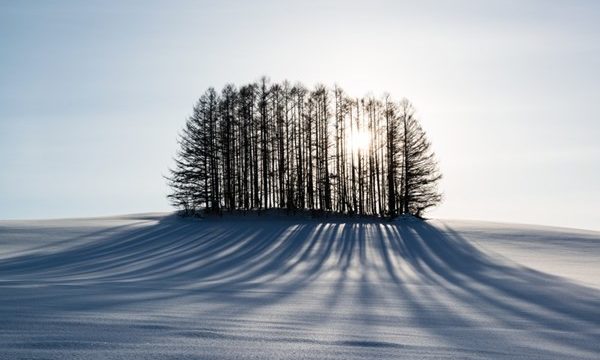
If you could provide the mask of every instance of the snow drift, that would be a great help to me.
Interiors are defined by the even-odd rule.
[[[470,222],[374,221],[367,220],[246,217],[238,216],[199,220],[160,214],[148,214],[109,218],[42,221],[0,221],[0,358],[101,358],[105,359],[226,358],[451,358],[594,359],[600,355],[600,233],[552,228]]]

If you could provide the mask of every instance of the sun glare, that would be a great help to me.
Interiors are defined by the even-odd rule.
[[[361,151],[367,151],[370,143],[370,135],[368,131],[354,131],[348,138],[347,143],[347,147],[350,151],[354,152]]]

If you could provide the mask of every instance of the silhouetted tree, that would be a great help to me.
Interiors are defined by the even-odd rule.
[[[222,183],[224,206],[229,210],[234,210],[236,206],[235,195],[237,173],[238,171],[236,164],[236,154],[237,150],[235,133],[238,117],[237,118],[238,96],[237,91],[233,85],[227,85],[222,92],[219,104],[219,144],[222,161]]]
[[[420,217],[426,209],[436,205],[441,201],[441,195],[437,190],[437,184],[442,176],[438,169],[434,154],[431,150],[429,141],[427,140],[426,135],[414,115],[414,109],[408,100],[404,99],[400,104],[401,139],[402,147],[401,151],[402,159],[402,181],[401,196],[402,212],[405,214],[412,214]]]
[[[194,106],[193,113],[188,120],[179,140],[180,148],[175,159],[175,169],[171,169],[171,175],[169,179],[173,192],[168,197],[174,205],[181,208],[187,213],[197,212],[201,208],[213,210],[219,210],[218,165],[217,145],[214,136],[216,129],[216,107],[218,103],[217,94],[211,87],[198,101]]]
[[[385,123],[386,145],[386,165],[387,203],[387,211],[389,216],[396,216],[398,212],[397,208],[399,197],[399,188],[401,176],[401,169],[399,165],[402,159],[402,147],[400,143],[400,123],[395,104],[391,100],[387,94],[384,99],[384,113]]]
[[[441,177],[430,146],[409,102],[405,100],[397,104],[387,95],[380,99],[371,96],[360,99],[348,97],[337,85],[332,91],[320,84],[310,91],[300,84],[292,86],[287,82],[271,84],[264,76],[259,82],[246,85],[238,89],[233,85],[225,86],[220,95],[211,87],[200,97],[179,138],[180,148],[175,158],[175,165],[167,179],[172,190],[168,197],[171,203],[188,215],[200,211],[219,212],[223,210],[281,208],[290,210],[303,209],[364,215],[368,214],[393,217],[399,214],[419,215],[442,200],[436,186]]]
[[[180,148],[175,158],[175,168],[170,170],[170,175],[168,179],[172,192],[167,196],[173,206],[182,209],[186,215],[192,214],[202,207],[202,203],[207,204],[206,190],[203,182],[206,177],[204,158],[201,152],[201,128],[203,124],[201,112],[201,99],[194,106],[193,113],[188,119],[178,141]]]

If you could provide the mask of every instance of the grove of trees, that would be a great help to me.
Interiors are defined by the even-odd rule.
[[[260,81],[239,87],[228,85],[219,93],[210,87],[197,101],[179,139],[180,148],[168,178],[172,191],[168,196],[171,203],[185,214],[196,214],[202,211],[218,213],[224,211],[281,208],[293,211],[302,209],[323,212],[392,217],[403,214],[421,215],[442,200],[436,186],[441,176],[430,145],[409,100],[393,101],[390,96],[353,98],[338,87],[331,89],[321,85],[308,89],[301,84],[271,83],[264,77]]]

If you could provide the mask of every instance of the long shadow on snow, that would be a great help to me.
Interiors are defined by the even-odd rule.
[[[337,224],[323,225],[315,222],[299,223],[292,221],[258,222],[242,221],[244,226],[224,220],[196,221],[167,217],[155,225],[114,230],[109,237],[90,237],[90,241],[78,241],[77,245],[63,248],[56,252],[41,251],[0,260],[0,281],[7,285],[21,285],[23,290],[14,292],[10,298],[0,298],[5,305],[16,304],[28,299],[27,285],[47,285],[61,290],[39,292],[31,300],[38,304],[53,304],[54,310],[88,310],[127,305],[136,305],[177,298],[194,297],[189,301],[197,301],[199,296],[205,298],[222,298],[234,302],[244,300],[245,290],[251,290],[262,284],[268,284],[291,273],[297,266],[303,266],[303,271],[272,290],[270,296],[263,298],[252,296],[250,300],[257,305],[276,302],[300,290],[321,273],[322,266],[331,252]]]
[[[114,229],[105,237],[94,237],[58,251],[21,255],[0,260],[0,280],[4,285],[23,284],[5,296],[0,295],[3,317],[10,321],[10,308],[29,308],[31,312],[89,310],[167,302],[199,303],[203,300],[218,300],[223,308],[234,308],[237,315],[281,302],[306,288],[312,282],[332,272],[336,275],[331,284],[332,290],[323,304],[326,313],[335,308],[348,284],[349,269],[352,264],[363,272],[358,282],[360,301],[367,306],[373,301],[390,301],[382,298],[386,290],[378,288],[381,284],[372,282],[372,276],[381,278],[387,273],[394,297],[409,304],[413,322],[450,341],[459,341],[430,323],[435,322],[468,328],[472,320],[452,308],[450,299],[510,328],[526,323],[537,329],[566,331],[584,326],[595,328],[600,322],[600,292],[530,269],[504,263],[485,254],[450,229],[441,230],[424,222],[384,223],[352,220],[327,222],[283,220],[188,220],[166,217],[154,225]],[[584,343],[567,343],[573,347],[597,351],[597,334],[590,334]],[[427,287],[416,292],[409,284],[415,281],[434,284],[445,294],[427,293]],[[55,291],[28,290],[27,284],[53,286]],[[377,323],[367,315],[362,318],[365,326]],[[559,335],[548,333],[548,339],[562,341]],[[429,310],[433,304],[438,313],[432,315]]]
[[[393,264],[387,253],[381,253],[389,275],[397,284],[397,296],[409,302],[414,310],[415,320],[447,340],[462,342],[461,336],[449,336],[442,327],[432,326],[429,322],[446,323],[446,327],[461,326],[468,328],[472,319],[451,308],[458,304],[510,328],[534,329],[543,333],[548,340],[582,350],[598,351],[600,338],[596,330],[600,320],[600,291],[572,283],[565,279],[513,264],[506,264],[482,252],[451,229],[441,230],[424,222],[412,222],[386,227],[381,237],[403,261],[407,262],[420,278],[436,285],[437,294],[422,290],[418,293],[407,284],[404,277]],[[563,338],[566,331],[586,329],[576,340]],[[492,332],[490,339],[500,336],[498,332]],[[438,312],[432,315],[431,308]]]

